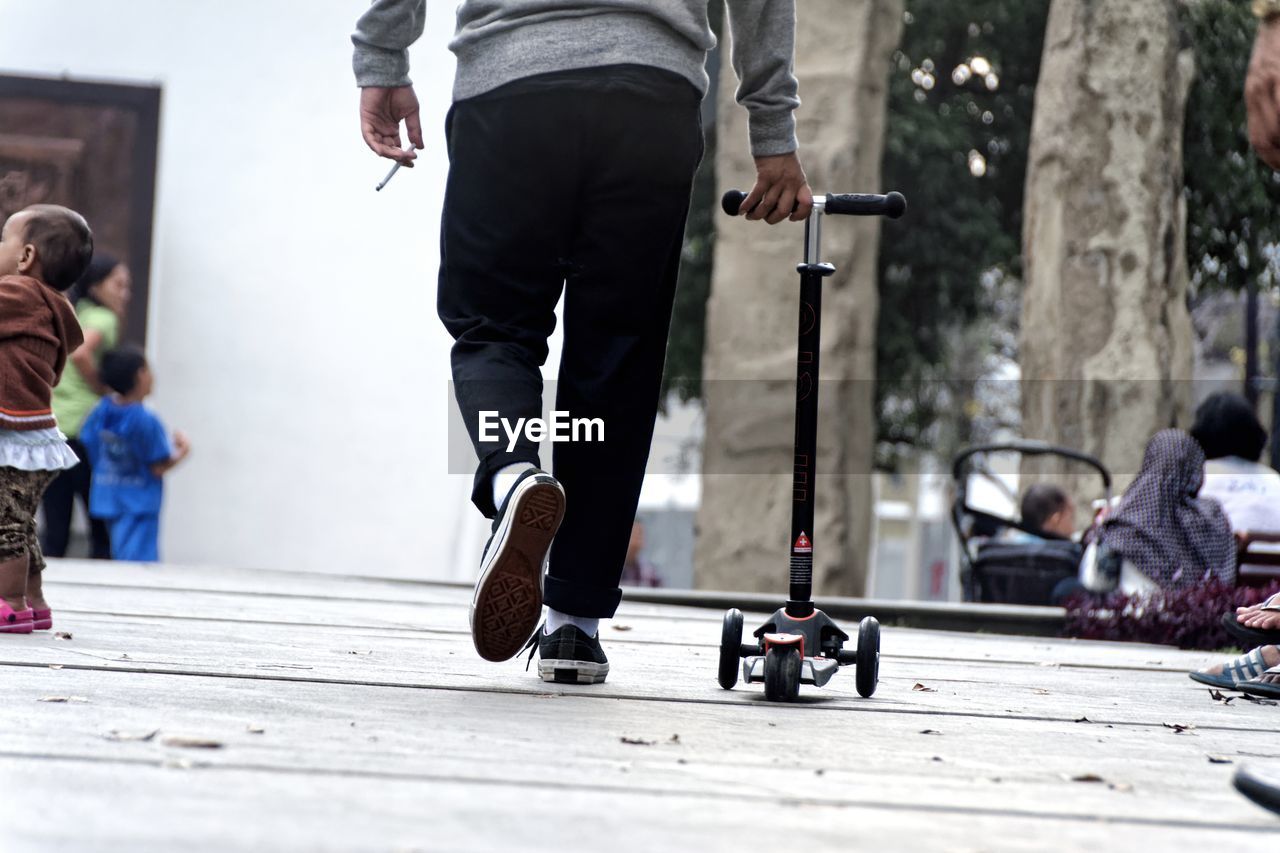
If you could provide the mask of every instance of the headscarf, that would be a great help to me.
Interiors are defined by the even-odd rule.
[[[1174,428],[1157,432],[1147,445],[1140,472],[1125,493],[1117,510],[1106,519],[1101,538],[1103,545],[1122,556],[1163,589],[1193,588],[1211,576],[1232,584],[1236,575],[1236,544],[1222,506],[1212,499],[1196,497],[1203,483],[1205,455],[1197,442],[1188,434]]]

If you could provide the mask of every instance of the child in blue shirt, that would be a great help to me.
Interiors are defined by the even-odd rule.
[[[99,369],[100,380],[115,393],[104,397],[85,420],[80,436],[90,458],[92,473],[89,504],[91,516],[106,520],[110,528],[112,559],[127,561],[158,562],[159,517],[163,496],[163,476],[189,455],[191,445],[180,431],[174,433],[172,447],[162,421],[142,404],[153,388],[153,377],[142,351],[128,346],[104,354]]]

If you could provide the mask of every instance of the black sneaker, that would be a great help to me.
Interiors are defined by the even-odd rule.
[[[482,556],[481,573],[476,585],[470,612],[470,626],[475,647],[482,658],[495,662],[510,659],[521,651],[537,626],[542,612],[542,581],[544,566],[554,537],[563,519],[565,508],[565,493],[554,477],[536,468],[522,474],[508,495],[493,522],[492,533]]]
[[[537,635],[529,640],[525,648],[530,650],[530,662],[535,648],[539,656],[538,672],[543,681],[576,684],[590,684],[604,682],[609,671],[609,664],[600,644],[598,634],[591,638],[576,626],[569,624],[548,635],[543,628],[539,627]]]

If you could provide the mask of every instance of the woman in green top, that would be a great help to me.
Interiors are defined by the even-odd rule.
[[[102,354],[117,346],[121,323],[131,295],[131,280],[127,265],[100,251],[75,287],[72,297],[84,335],[84,343],[70,356],[70,362],[53,394],[53,408],[59,427],[68,437],[69,444],[81,461],[75,468],[62,472],[46,491],[42,503],[45,522],[41,543],[47,557],[64,557],[67,549],[75,500],[78,496],[87,514],[91,473],[86,451],[78,436],[84,420],[104,393],[97,370]],[[90,556],[94,559],[110,559],[110,541],[105,523],[90,516]]]

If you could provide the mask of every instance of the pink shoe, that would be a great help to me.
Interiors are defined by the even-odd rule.
[[[47,630],[51,630],[53,626],[51,609],[32,609],[33,626],[33,630],[38,631]]]
[[[33,632],[33,610],[29,608],[16,612],[7,602],[0,601],[0,633],[28,634]]]

